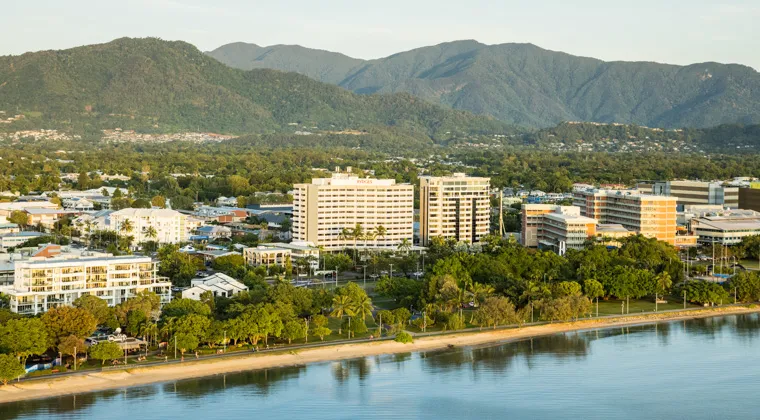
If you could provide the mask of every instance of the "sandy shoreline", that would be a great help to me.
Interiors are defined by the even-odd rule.
[[[760,312],[760,308],[736,307],[652,314],[553,324],[502,330],[484,330],[480,332],[442,335],[417,338],[413,344],[403,344],[390,341],[382,341],[365,343],[343,344],[271,354],[246,354],[230,358],[193,361],[175,365],[156,366],[115,371],[95,372],[85,375],[53,378],[0,386],[0,403],[82,393],[209,376],[217,374],[304,364],[387,354],[424,351],[445,348],[450,345],[459,346],[468,346],[512,341],[564,332],[603,328],[726,315]]]

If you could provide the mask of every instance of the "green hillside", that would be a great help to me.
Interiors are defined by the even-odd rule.
[[[123,38],[106,44],[94,45],[59,51],[48,51],[0,57],[0,110],[10,114],[22,113],[28,117],[11,124],[0,125],[0,130],[17,130],[23,128],[56,128],[79,132],[95,131],[104,128],[119,128],[158,132],[189,131],[199,130],[235,134],[293,132],[297,126],[337,131],[347,129],[364,130],[380,126],[391,126],[410,135],[443,141],[457,133],[493,133],[514,132],[514,128],[493,119],[444,108],[418,99],[408,94],[359,96],[336,86],[315,81],[302,75],[265,69],[243,71],[231,68],[203,54],[190,44],[152,39],[133,39]]]
[[[568,121],[614,122],[667,128],[704,127],[736,123],[748,124],[760,123],[760,73],[748,67],[734,64],[704,63],[687,66],[668,65],[648,62],[608,62],[545,50],[530,44],[483,45],[475,41],[457,41],[399,53],[379,60],[361,61],[342,56],[339,61],[333,53],[289,46],[249,47],[244,44],[231,44],[207,53],[230,66],[247,69],[264,67],[296,71],[322,81],[337,84],[360,94],[407,92],[424,99],[480,114],[493,116],[503,121],[526,126],[545,127]]]

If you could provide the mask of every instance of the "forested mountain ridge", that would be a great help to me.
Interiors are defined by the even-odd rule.
[[[266,67],[296,71],[318,80],[336,84],[358,93],[382,93],[407,92],[424,99],[525,126],[546,127],[565,121],[613,122],[666,128],[705,127],[736,123],[760,123],[760,73],[747,66],[734,64],[704,63],[682,66],[645,62],[609,62],[546,50],[531,44],[510,44],[488,45],[469,40],[451,42],[404,52],[380,59],[364,61],[329,52],[294,46],[259,47],[252,44],[237,43],[223,46],[207,54],[231,66],[245,69]]]
[[[299,127],[318,128],[324,130],[371,130],[379,127],[413,137],[439,142],[456,132],[473,133],[514,132],[514,128],[494,119],[449,109],[423,101],[406,93],[389,95],[358,95],[336,86],[316,81],[302,75],[267,69],[244,71],[231,68],[205,55],[192,45],[180,41],[170,42],[154,38],[140,39],[121,38],[105,44],[93,45],[58,51],[47,51],[0,57],[0,109],[6,115],[23,114],[25,118],[0,126],[5,131],[29,128],[56,128],[79,132],[97,132],[104,128],[118,128],[157,132],[204,131],[233,134],[292,132]]]

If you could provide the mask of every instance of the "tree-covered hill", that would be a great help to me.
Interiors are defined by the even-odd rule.
[[[118,128],[162,132],[201,130],[235,134],[268,133],[281,132],[304,126],[326,130],[365,129],[381,126],[391,126],[411,134],[442,142],[455,133],[513,133],[515,129],[495,119],[449,109],[423,101],[405,93],[389,95],[358,95],[336,86],[315,81],[302,75],[266,69],[243,71],[231,68],[203,54],[190,44],[152,39],[135,39],[123,38],[104,44],[87,46],[59,51],[47,51],[0,57],[0,109],[7,115],[23,114],[27,118],[0,126],[5,131],[23,128],[61,128],[76,132],[96,131],[103,128]]]
[[[211,51],[209,55],[231,66],[246,69],[263,67],[295,71],[325,82],[333,83],[359,93],[384,93],[407,92],[424,99],[525,126],[546,127],[565,121],[613,122],[666,128],[703,127],[737,123],[745,124],[760,123],[760,73],[748,67],[734,64],[704,63],[682,66],[643,62],[609,62],[545,50],[530,44],[485,45],[472,40],[452,42],[408,51],[377,60],[363,61],[328,52],[290,46],[259,47],[252,44],[230,44]]]

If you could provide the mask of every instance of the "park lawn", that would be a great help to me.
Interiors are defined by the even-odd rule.
[[[758,261],[754,259],[745,259],[740,261],[740,264],[747,268],[747,269],[758,270]]]
[[[612,315],[621,315],[621,300],[611,299],[607,301],[599,299],[599,316]],[[640,299],[638,300],[630,299],[630,309],[625,313],[642,313],[655,311],[655,304],[653,299]],[[683,301],[669,296],[667,304],[660,304],[656,306],[659,311],[668,310],[683,309]],[[596,303],[592,303],[592,315],[596,315]],[[687,303],[687,308],[697,308],[700,306]]]

